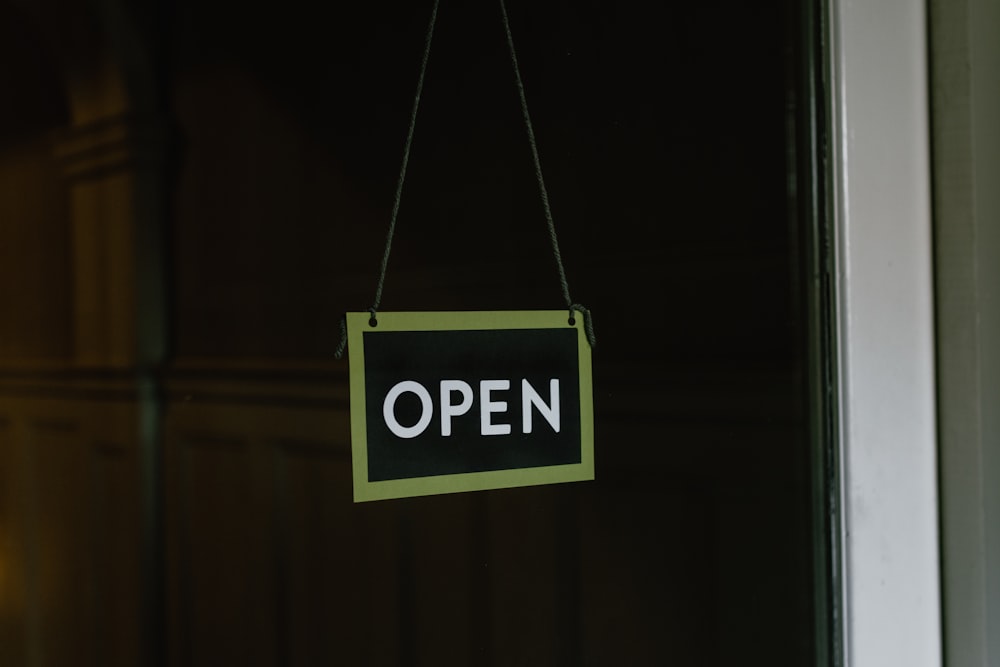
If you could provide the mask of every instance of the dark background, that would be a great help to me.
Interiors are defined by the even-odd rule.
[[[346,3],[131,0],[1,0],[0,21],[0,662],[6,665],[263,664],[428,665],[807,665],[823,650],[815,593],[805,285],[803,171],[807,117],[800,85],[803,3],[509,0],[508,7],[572,295],[592,310],[598,339],[594,354],[596,482],[358,504],[351,503],[347,363],[333,360],[341,313],[371,306],[430,7],[428,2]],[[382,305],[386,310],[563,308],[496,3],[446,0],[441,6]]]

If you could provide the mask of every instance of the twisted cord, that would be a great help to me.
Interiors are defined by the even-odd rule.
[[[388,231],[373,303],[369,310],[374,318],[375,314],[381,303],[383,288],[395,230],[412,143],[415,127],[436,20],[440,0],[434,0],[425,40],[419,75],[412,107],[397,185],[395,192]]]
[[[512,64],[522,112],[549,237],[557,269],[561,291],[569,312],[570,321],[574,322],[574,313],[578,312],[583,316],[585,333],[592,348],[596,343],[591,313],[587,308],[572,301],[541,166],[538,149],[516,53],[505,2],[500,0],[501,13]],[[383,290],[412,143],[415,127],[438,10],[439,0],[434,0],[425,40],[419,75],[393,203],[373,304],[369,309],[371,326],[377,325],[377,311],[381,303]],[[335,358],[341,359],[347,346],[346,315],[340,321],[341,339],[334,353]]]
[[[434,0],[425,38],[419,74],[405,142],[399,175],[395,192],[383,255],[381,259],[373,304],[369,310],[372,322],[377,322],[376,314],[381,302],[385,279],[404,185],[416,122],[438,10],[440,0]],[[341,339],[334,353],[336,359],[342,358],[347,346],[346,315],[340,321]]]
[[[546,186],[544,180],[536,139],[531,120],[524,86],[520,71],[505,1],[499,0],[505,33],[515,77],[522,113],[532,157],[533,165],[541,199],[549,237],[557,269],[562,294],[572,319],[574,310],[583,314],[585,331],[591,347],[595,347],[596,343],[590,311],[581,305],[573,303],[570,293]]]
[[[347,331],[346,315],[341,317],[339,325],[340,329],[340,340],[333,356],[338,360],[342,358],[346,349],[348,336]]]

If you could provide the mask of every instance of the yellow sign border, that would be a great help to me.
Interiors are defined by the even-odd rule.
[[[457,474],[372,482],[368,481],[367,438],[364,351],[363,331],[371,331],[369,312],[347,313],[347,322],[350,375],[352,461],[355,502],[547,484],[594,480],[594,454],[593,395],[591,349],[583,328],[583,317],[577,314],[574,325],[569,324],[568,310],[554,311],[387,312],[378,312],[376,330],[389,332],[575,328],[578,333],[580,410],[581,462],[574,464]]]

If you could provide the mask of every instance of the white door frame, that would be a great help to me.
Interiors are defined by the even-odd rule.
[[[942,658],[940,591],[934,329],[926,13],[924,0],[828,0],[829,73],[831,104],[831,193],[835,249],[839,370],[840,453],[844,661],[848,667],[940,667]]]

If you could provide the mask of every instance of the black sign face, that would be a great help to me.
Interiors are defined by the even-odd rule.
[[[367,313],[351,328],[352,420],[356,501],[593,478],[589,346],[577,326],[568,325],[565,311],[554,313],[380,313],[378,327],[369,327]],[[504,315],[511,319],[512,328],[486,328]],[[356,375],[356,355],[364,372]]]
[[[476,331],[408,332],[365,332],[366,402],[369,481],[580,463],[578,344],[576,330],[567,328]]]

